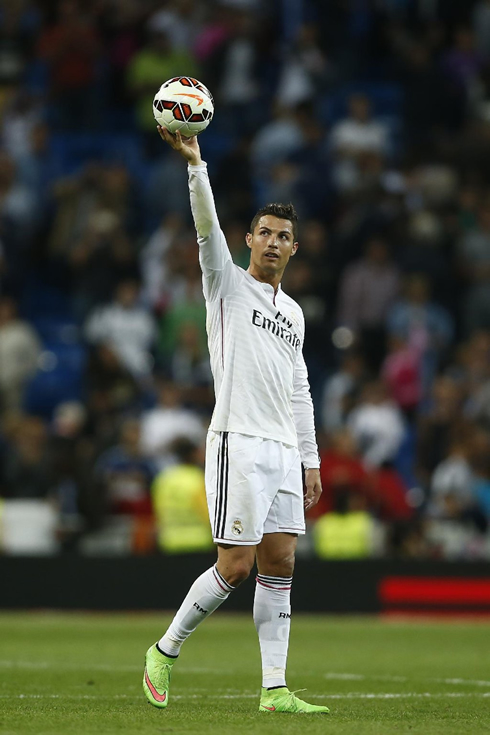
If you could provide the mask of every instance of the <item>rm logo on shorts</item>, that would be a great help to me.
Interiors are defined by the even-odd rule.
[[[237,519],[233,522],[231,530],[232,532],[235,536],[240,536],[243,532],[243,526],[240,520]]]

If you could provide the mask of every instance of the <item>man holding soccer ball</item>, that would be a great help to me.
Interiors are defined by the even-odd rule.
[[[297,215],[292,205],[270,204],[257,211],[245,240],[251,252],[248,271],[234,265],[219,223],[205,163],[201,159],[197,137],[185,138],[158,125],[159,136],[188,162],[191,207],[197,233],[207,312],[208,343],[215,386],[216,403],[207,438],[206,455],[206,488],[211,525],[218,554],[217,563],[195,581],[164,636],[147,651],[143,685],[145,695],[153,706],[164,708],[168,704],[170,675],[183,643],[202,621],[210,615],[249,575],[256,561],[258,570],[253,613],[261,650],[263,677],[259,710],[265,712],[328,713],[328,708],[304,702],[287,689],[285,676],[290,626],[290,596],[297,536],[305,532],[304,512],[319,502],[321,487],[312,403],[302,349],[304,334],[304,319],[301,307],[282,291],[280,283],[288,261],[297,251]],[[303,496],[301,462],[305,469],[306,492]]]

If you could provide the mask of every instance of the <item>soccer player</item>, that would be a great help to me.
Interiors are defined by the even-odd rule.
[[[300,306],[282,291],[280,283],[288,261],[297,251],[297,215],[292,205],[270,204],[256,212],[245,240],[251,252],[247,272],[234,264],[219,224],[206,166],[201,157],[197,138],[184,138],[159,126],[159,135],[188,162],[190,201],[197,234],[207,312],[208,341],[215,386],[216,403],[207,437],[205,482],[213,538],[217,546],[217,563],[202,574],[193,584],[164,636],[148,649],[142,687],[150,703],[162,709],[168,705],[170,676],[184,640],[248,577],[255,562],[258,568],[253,613],[260,644],[263,676],[259,710],[264,712],[327,713],[329,708],[304,702],[287,689],[285,676],[291,615],[290,596],[297,536],[305,532],[304,512],[317,503],[321,493],[318,452],[315,435],[313,408],[302,348],[304,333],[304,318]],[[306,492],[303,497],[301,461],[305,469]]]

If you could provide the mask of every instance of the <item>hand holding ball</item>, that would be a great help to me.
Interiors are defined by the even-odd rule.
[[[200,133],[208,126],[212,119],[214,111],[213,98],[207,87],[193,77],[175,77],[162,84],[153,101],[153,111],[155,119],[159,125],[165,128],[175,135],[178,130],[183,137],[192,137]]]

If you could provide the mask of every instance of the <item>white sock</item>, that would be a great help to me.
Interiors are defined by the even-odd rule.
[[[268,688],[286,686],[286,680],[285,675],[289,641],[291,607],[290,606],[290,591],[293,577],[287,578],[266,576],[258,574],[256,578],[256,585],[253,614],[255,624],[259,638],[262,662],[263,681],[262,686]]]
[[[183,643],[202,621],[218,608],[235,588],[226,582],[215,566],[213,566],[201,575],[193,584],[165,634],[158,642],[158,647],[161,652],[172,657],[177,657]]]

